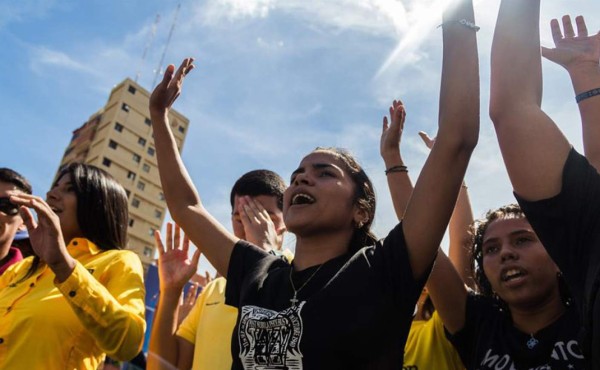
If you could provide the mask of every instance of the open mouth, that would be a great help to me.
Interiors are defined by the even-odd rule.
[[[293,196],[291,204],[294,205],[302,205],[311,204],[315,202],[315,199],[311,196],[307,194],[303,193],[298,193]]]
[[[520,278],[526,275],[525,271],[521,269],[517,268],[511,268],[502,272],[501,277],[502,282],[507,282],[515,280]]]

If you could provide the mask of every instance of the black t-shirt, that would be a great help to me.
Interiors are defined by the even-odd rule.
[[[552,198],[529,203],[515,194],[527,218],[550,255],[560,268],[571,291],[582,321],[580,342],[583,351],[590,364],[590,369],[600,369],[600,295],[599,291],[600,281],[600,176],[594,167],[590,165],[587,159],[572,149],[565,164],[562,179],[562,188],[560,194]]]
[[[465,327],[453,335],[447,333],[447,337],[455,347],[467,369],[479,370],[490,369],[498,370],[523,369],[584,369],[584,360],[577,341],[578,331],[578,318],[574,309],[569,309],[555,322],[534,334],[523,333],[514,327],[509,313],[501,309],[492,299],[470,293],[467,299]]]
[[[227,278],[226,303],[239,308],[238,319],[232,339],[233,369],[329,369],[402,369],[404,346],[410,326],[416,301],[426,280],[426,275],[420,282],[413,279],[402,228],[400,224],[378,245],[332,259],[320,267],[316,266],[293,274],[296,291],[307,281],[306,285],[298,292],[299,303],[294,308],[290,301],[293,291],[289,278],[291,266],[286,262],[242,241],[236,245],[231,257]]]

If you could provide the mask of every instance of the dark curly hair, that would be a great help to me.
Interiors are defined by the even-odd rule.
[[[484,218],[475,221],[471,227],[471,241],[472,251],[471,266],[479,293],[485,296],[491,297],[495,297],[491,284],[485,275],[483,267],[483,252],[482,250],[484,237],[488,227],[493,221],[500,219],[517,219],[526,217],[518,204],[509,204],[496,209],[491,210],[487,212]]]

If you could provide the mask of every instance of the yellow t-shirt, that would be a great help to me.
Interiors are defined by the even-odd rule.
[[[412,323],[405,347],[404,361],[403,370],[464,370],[464,366],[452,344],[446,339],[443,324],[437,312],[434,312],[432,318],[426,321],[416,320]]]
[[[54,283],[55,275],[48,266],[40,267],[29,279],[19,282],[29,269],[34,257],[28,258],[10,267],[0,278],[0,369],[85,369],[96,370],[106,354],[115,359],[128,360],[140,352],[145,330],[143,268],[138,256],[131,251],[119,250],[103,251],[86,239],[73,239],[67,248],[72,257],[78,261],[73,272],[63,283]]]
[[[226,279],[221,277],[214,280],[205,286],[189,314],[180,325],[176,334],[194,345],[194,354],[192,370],[230,370],[232,365],[231,348],[231,338],[237,319],[238,309],[225,304],[225,297]],[[280,254],[290,262],[293,258],[293,254],[287,249]]]
[[[231,337],[236,323],[238,310],[234,307],[225,304],[225,295],[226,279],[221,277],[214,280],[205,286],[191,311],[178,328],[177,335],[181,337],[194,345],[194,356],[192,369],[197,370],[212,369],[210,370],[231,369],[232,364],[231,349]]]

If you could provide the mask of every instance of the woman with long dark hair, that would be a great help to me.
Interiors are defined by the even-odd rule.
[[[35,255],[11,267],[0,279],[0,310],[3,314],[0,324],[0,362],[3,368],[96,369],[106,354],[115,359],[127,360],[133,358],[140,350],[145,330],[143,270],[140,260],[133,252],[125,250],[128,215],[126,194],[122,186],[106,172],[94,166],[76,163],[68,166],[60,172],[45,201],[39,197],[23,194],[12,196],[9,201],[20,206],[20,212],[28,228],[31,242]],[[28,208],[37,212],[37,222]]]

